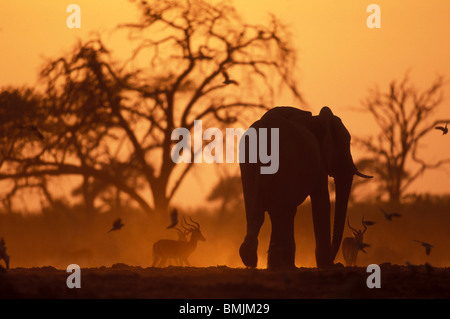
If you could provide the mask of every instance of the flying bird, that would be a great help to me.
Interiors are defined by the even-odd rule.
[[[360,250],[364,253],[366,253],[366,250],[365,252],[364,248],[369,247],[370,247],[370,244],[364,243],[362,242],[358,244],[357,245],[358,250]]]
[[[416,240],[413,241],[420,243],[423,247],[424,246],[426,250],[426,255],[429,256],[431,252],[431,248],[435,247],[433,245],[422,241]]]
[[[439,126],[435,127],[435,129],[440,130],[444,133],[441,135],[446,135],[448,132],[448,126],[447,128],[448,123],[446,123],[445,127]]]
[[[177,209],[173,209],[170,213],[171,224],[166,228],[169,229],[175,227],[178,223],[178,213]]]
[[[124,225],[122,222],[121,218],[118,218],[114,221],[112,229],[108,231],[108,233],[112,231],[120,230]]]
[[[363,224],[367,226],[372,226],[376,224],[376,222],[371,221],[367,220],[369,221],[363,221]]]
[[[224,78],[223,84],[229,85],[227,84],[233,84],[238,85],[238,82],[234,80],[232,80],[230,79],[228,73],[226,71],[222,71],[222,73],[225,79]]]
[[[401,217],[401,214],[397,213],[390,213],[392,214],[387,213],[384,209],[380,208],[381,211],[384,215],[387,220],[392,221],[392,218],[395,217]]]
[[[44,140],[44,137],[37,127],[38,126],[32,125],[21,125],[20,128],[22,129],[26,129],[32,132],[35,136],[41,140]]]

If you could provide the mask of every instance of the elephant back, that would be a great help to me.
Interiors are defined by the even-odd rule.
[[[301,204],[316,185],[317,176],[319,176],[321,158],[320,147],[315,136],[303,122],[314,119],[307,112],[288,107],[278,107],[266,113],[260,120],[255,122],[252,126],[258,134],[259,129],[265,128],[269,131],[273,128],[279,128],[279,170],[274,174],[260,174],[260,167],[266,165],[261,163],[241,163],[241,172],[245,194],[246,182],[256,185],[251,189],[259,188],[257,197],[264,198],[271,198],[271,205],[287,204],[288,203],[296,206]],[[272,149],[270,144],[267,149]],[[296,116],[297,121],[293,120]]]
[[[261,119],[271,118],[271,117],[275,116],[279,116],[287,119],[294,120],[301,120],[313,117],[311,112],[288,106],[278,106],[271,109],[264,114]]]

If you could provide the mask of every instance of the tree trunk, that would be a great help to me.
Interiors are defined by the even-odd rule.
[[[156,181],[152,186],[151,184],[152,193],[154,201],[154,210],[157,215],[163,216],[168,213],[169,204],[170,200],[167,196],[166,193],[167,185],[167,181],[160,178],[156,180]]]
[[[389,191],[389,201],[393,203],[400,203],[401,194],[401,190],[402,172],[404,172],[400,169],[396,169],[394,172],[394,176],[392,176],[392,179]]]
[[[400,192],[398,190],[394,188],[389,191],[389,202],[394,203],[400,203]]]
[[[92,193],[92,187],[90,187],[89,179],[89,175],[84,175],[83,178],[83,184],[82,189],[83,187],[83,193],[84,201],[86,212],[89,215],[93,213],[94,211],[94,197]]]

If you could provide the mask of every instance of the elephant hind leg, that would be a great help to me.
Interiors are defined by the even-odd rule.
[[[253,214],[248,214],[252,212],[247,212],[247,233],[243,243],[241,245],[239,251],[240,256],[244,264],[248,267],[256,268],[258,259],[257,255],[258,237],[260,229],[264,221],[264,216],[265,212],[262,210],[260,211],[254,211]]]
[[[268,269],[291,269],[295,268],[295,248],[294,227],[294,222],[296,211],[296,207],[288,207],[278,207],[269,211],[272,224],[272,231],[268,255]]]

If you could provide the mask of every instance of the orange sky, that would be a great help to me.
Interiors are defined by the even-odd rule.
[[[392,79],[402,77],[407,70],[411,68],[411,78],[420,87],[425,87],[440,73],[450,80],[450,1],[446,0],[370,0],[316,0],[312,1],[290,0],[242,0],[234,2],[238,10],[249,23],[266,23],[268,11],[274,14],[290,27],[299,55],[299,74],[300,88],[312,112],[317,113],[323,105],[331,106],[333,110],[342,120],[352,134],[359,136],[372,133],[375,127],[370,116],[353,112],[350,107],[360,106],[360,101],[367,95],[367,90],[377,84],[384,89]],[[106,33],[121,22],[135,21],[138,15],[134,5],[125,0],[80,0],[74,1],[52,0],[38,1],[26,0],[1,0],[0,8],[0,86],[9,85],[35,84],[38,71],[44,62],[43,57],[53,58],[68,52],[78,38],[86,38],[90,33],[101,31],[107,43],[109,38],[115,54],[119,56],[124,48]],[[216,174],[218,169],[209,164],[202,164],[205,168],[195,172],[185,181],[175,202],[186,201],[194,205],[200,203],[207,194],[211,181],[206,174]],[[427,173],[412,186],[410,190],[450,193],[450,166],[447,173],[442,170]],[[431,161],[450,156],[450,136],[431,135],[426,140],[424,150]],[[66,8],[72,2],[81,6],[82,28],[78,30],[66,28]],[[366,8],[371,2],[381,6],[381,29],[369,29],[366,25],[367,15]],[[445,87],[445,99],[436,117],[450,118],[450,84]],[[276,104],[284,105],[293,103],[280,97]],[[233,171],[238,172],[237,165],[229,165]],[[354,157],[358,158],[359,151],[353,149]]]

